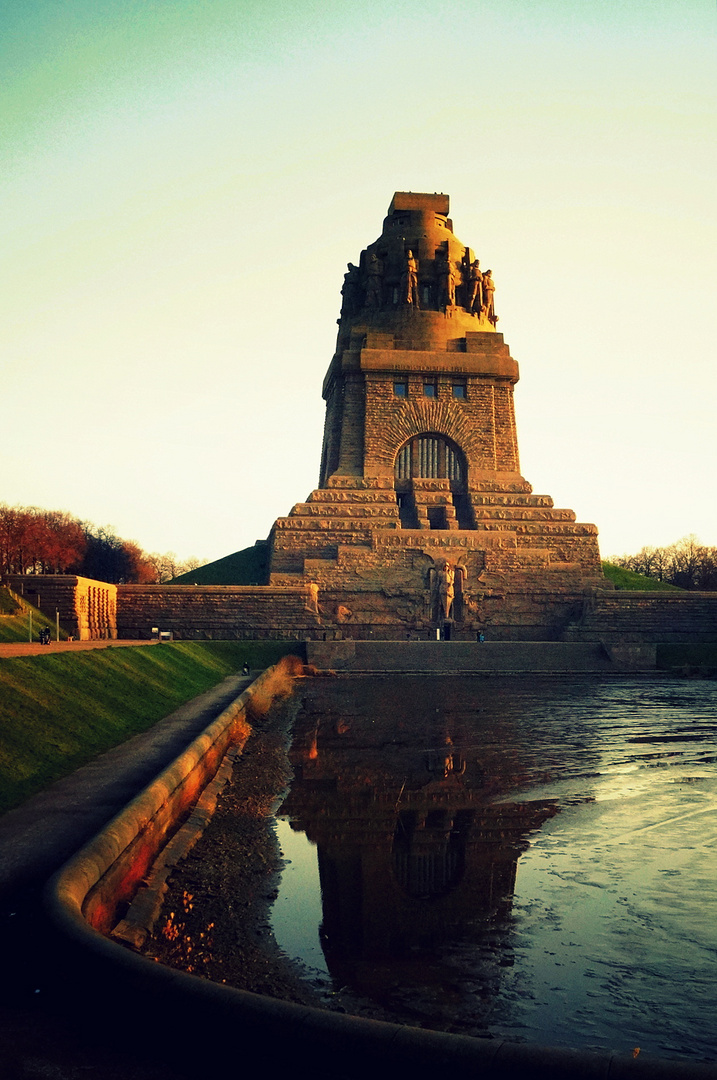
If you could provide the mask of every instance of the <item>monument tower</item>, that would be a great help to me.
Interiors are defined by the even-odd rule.
[[[535,494],[520,472],[513,394],[520,373],[497,327],[492,272],[453,234],[448,195],[398,192],[394,195],[380,236],[345,273],[336,351],[323,384],[326,414],[319,487],[274,525],[270,538],[270,585],[313,585],[323,626],[337,636],[389,638],[444,636],[473,639],[481,629],[494,638],[560,638],[588,587],[603,585],[595,525],[576,523],[573,511],[554,508],[551,497]]]

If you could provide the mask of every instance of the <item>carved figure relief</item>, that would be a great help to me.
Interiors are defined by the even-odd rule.
[[[436,260],[436,264],[438,307],[444,307],[454,306],[456,301],[455,296],[456,277],[447,253],[442,253]]]
[[[492,272],[489,268],[483,276],[483,305],[482,309],[489,321],[494,324],[497,322],[494,307],[494,297],[495,285],[492,276]]]
[[[439,609],[444,619],[449,619],[451,615],[454,603],[455,593],[455,569],[450,563],[446,561],[442,569],[438,571],[438,583]]]
[[[308,597],[307,598],[307,609],[318,615],[319,613],[318,601],[319,595],[319,587],[317,583],[311,582],[307,584]]]
[[[375,252],[371,252],[368,259],[366,274],[366,287],[365,306],[370,309],[380,309],[382,302],[382,283],[383,267]]]
[[[344,282],[341,290],[342,298],[341,317],[351,317],[359,312],[361,308],[362,291],[360,280],[359,268],[353,264],[349,262],[347,272],[344,276]]]
[[[467,294],[467,302],[466,306],[469,311],[475,313],[480,313],[483,306],[483,275],[480,269],[480,263],[477,258],[470,265],[468,273]]]
[[[406,253],[406,259],[402,279],[401,299],[404,304],[413,306],[416,310],[420,308],[418,286],[418,264],[410,248]]]
[[[429,569],[429,580],[431,595],[432,618],[435,622],[447,621],[456,617],[456,586],[461,597],[463,592],[463,584],[467,577],[467,568],[461,564],[452,565],[448,560],[440,560]]]

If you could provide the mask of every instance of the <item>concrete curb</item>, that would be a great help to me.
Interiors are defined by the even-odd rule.
[[[489,1080],[624,1080],[642,1077],[652,1080],[717,1080],[717,1066],[540,1047],[423,1030],[310,1008],[230,988],[159,965],[102,935],[117,921],[118,909],[129,901],[170,833],[180,824],[189,804],[218,769],[225,752],[235,740],[247,737],[245,712],[265,709],[291,672],[277,664],[250,686],[154,781],[54,876],[45,889],[45,906],[64,955],[62,994],[75,1015],[80,1009],[88,1024],[119,1023],[130,1039],[149,1040],[174,1052],[177,1060],[211,1072],[210,1062],[228,1061],[233,1051],[240,1058],[243,1039],[257,1047],[263,1067],[294,1068],[304,1054],[314,1074],[323,1068],[328,1075],[357,1076],[369,1069],[410,1071],[412,1078],[435,1078],[436,1068],[461,1067]]]

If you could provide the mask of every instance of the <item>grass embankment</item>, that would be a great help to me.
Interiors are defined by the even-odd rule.
[[[239,670],[246,661],[252,668],[263,668],[277,661],[281,655],[297,650],[297,645],[277,642],[181,642],[143,647],[118,647],[78,653],[58,653],[0,660],[0,812],[5,811],[109,749],[153,725],[183,703],[214,686],[226,676]]]
[[[39,632],[41,628],[49,627],[54,641],[56,626],[54,622],[19,597],[6,586],[0,586],[0,643],[17,642],[24,642],[30,639],[30,625],[29,616],[32,612],[32,640],[39,641]],[[61,640],[66,640],[67,634],[61,628],[60,633]]]
[[[602,569],[606,578],[611,581],[617,590],[645,591],[685,591],[678,587],[663,581],[645,576],[607,562],[602,562]]]

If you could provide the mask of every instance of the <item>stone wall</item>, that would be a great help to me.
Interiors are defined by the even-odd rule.
[[[260,586],[184,586],[162,585],[123,585],[118,587],[118,636],[127,639],[145,639],[151,637],[153,627],[171,632],[176,639],[303,639],[311,634],[318,624],[313,593],[307,586],[283,588]]]
[[[59,610],[61,627],[79,640],[102,638],[149,639],[155,626],[179,639],[378,640],[395,641],[435,639],[435,596],[430,587],[430,570],[447,553],[470,569],[457,598],[457,617],[451,624],[451,636],[458,641],[475,641],[480,629],[489,641],[574,641],[621,645],[648,643],[717,642],[717,593],[615,591],[583,588],[583,568],[564,564],[554,572],[537,557],[535,572],[517,565],[512,574],[503,576],[511,588],[501,588],[491,566],[491,549],[479,551],[472,544],[476,533],[415,532],[408,543],[405,534],[390,561],[382,547],[398,535],[387,530],[374,548],[337,547],[334,559],[302,559],[302,573],[282,575],[286,581],[278,586],[233,586],[113,585],[71,575],[11,576],[7,584],[52,619]],[[304,572],[312,583],[304,584]]]
[[[637,592],[627,591],[603,592],[598,590],[586,592],[580,615],[573,621],[566,634],[567,640],[625,642],[630,643],[652,642],[673,643],[717,642],[717,592]]]
[[[60,625],[68,634],[79,640],[117,638],[117,586],[107,583],[72,575],[10,575],[6,581],[12,589],[53,621],[59,612]]]

